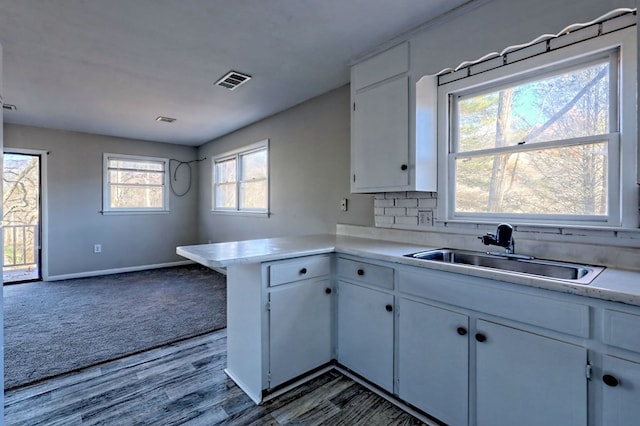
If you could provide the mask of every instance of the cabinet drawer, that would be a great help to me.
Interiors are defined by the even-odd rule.
[[[399,270],[399,288],[400,292],[478,311],[548,329],[580,337],[590,337],[590,313],[589,306],[560,299],[542,292],[536,295],[496,286],[491,280],[464,276],[459,274],[415,268],[405,268]]]
[[[607,309],[604,310],[604,342],[609,345],[638,352],[640,352],[640,316],[628,313]]]
[[[340,258],[339,257],[337,268],[339,276],[347,280],[364,283],[391,290],[394,288],[394,272],[393,268]]]
[[[269,286],[275,286],[284,284],[295,281],[313,278],[330,274],[330,256],[312,256],[279,262],[270,265],[269,270]]]

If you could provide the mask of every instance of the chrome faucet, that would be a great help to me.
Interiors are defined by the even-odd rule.
[[[513,254],[515,250],[515,242],[513,238],[513,227],[509,224],[504,223],[497,226],[497,230],[495,234],[488,233],[482,236],[478,237],[484,245],[494,245],[499,246],[505,248],[505,254],[508,255]]]

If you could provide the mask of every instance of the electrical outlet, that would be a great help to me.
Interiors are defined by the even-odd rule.
[[[340,205],[341,211],[347,211],[348,207],[347,206],[348,201],[346,198],[341,200],[341,204]]]
[[[433,211],[429,210],[425,210],[427,211],[418,211],[418,222],[419,226],[433,226]]]
[[[95,244],[94,247],[94,253],[98,254],[102,252],[102,248],[101,244]]]

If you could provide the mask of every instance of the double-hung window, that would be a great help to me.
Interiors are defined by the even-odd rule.
[[[168,174],[169,159],[105,153],[103,157],[103,212],[164,212],[169,211]]]
[[[439,88],[439,101],[446,106],[446,123],[441,123],[449,132],[440,134],[447,142],[445,165],[446,199],[443,216],[451,220],[509,220],[524,223],[557,223],[620,226],[625,224],[624,215],[634,216],[630,208],[626,213],[624,205],[634,203],[637,217],[637,198],[628,197],[636,176],[635,124],[627,122],[635,116],[636,81],[626,74],[635,74],[635,47],[622,45],[622,38],[631,43],[636,37],[624,37],[624,30],[615,33],[537,56],[481,74],[443,85]]]
[[[213,160],[213,172],[212,211],[222,212],[268,214],[269,187],[268,139],[236,150],[216,156]]]

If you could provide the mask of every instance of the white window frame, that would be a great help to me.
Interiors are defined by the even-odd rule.
[[[103,214],[141,214],[168,213],[170,209],[169,203],[170,199],[169,186],[169,177],[170,173],[169,166],[169,159],[165,158],[134,155],[110,153],[103,153]],[[162,188],[163,194],[163,206],[159,208],[132,208],[128,207],[124,208],[112,208],[110,204],[111,196],[111,186],[109,178],[109,160],[116,159],[129,161],[152,162],[162,163],[164,168],[164,172]]]
[[[270,209],[270,161],[269,138],[261,141],[230,151],[217,155],[212,158],[211,168],[212,172],[211,181],[211,212],[216,213],[239,215],[269,216]],[[267,159],[266,196],[266,206],[262,209],[254,209],[240,208],[240,188],[242,172],[242,164],[241,157],[262,150],[266,152]],[[216,187],[218,184],[218,177],[216,173],[216,164],[231,159],[235,159],[236,169],[235,196],[236,203],[234,208],[216,207]]]
[[[637,51],[636,26],[607,34],[482,73],[441,85],[438,89],[438,136],[439,150],[438,191],[440,195],[438,202],[438,217],[445,222],[471,222],[475,223],[505,221],[523,224],[560,224],[567,225],[634,228],[638,227],[638,194],[636,183],[638,162],[636,96],[637,86]],[[479,93],[488,89],[521,82],[544,75],[555,69],[567,69],[597,56],[603,57],[608,52],[617,49],[619,61],[617,78],[619,90],[612,101],[617,99],[617,103],[611,106],[610,113],[619,118],[611,122],[609,145],[609,200],[607,216],[531,215],[522,215],[487,213],[458,213],[454,212],[455,169],[453,164],[456,155],[452,146],[455,140],[456,123],[451,123],[455,116],[452,110],[452,97],[460,94]],[[545,144],[535,144],[540,147]]]

